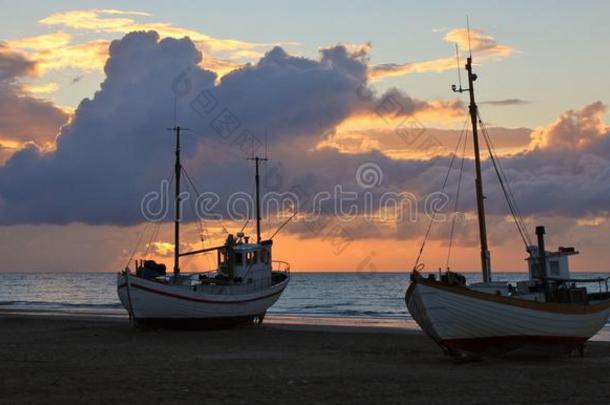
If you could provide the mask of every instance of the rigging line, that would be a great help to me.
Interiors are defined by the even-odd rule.
[[[500,160],[497,156],[497,153],[485,126],[479,113],[478,119],[479,118],[484,134],[489,140],[489,145],[494,155],[500,172],[506,185],[507,189],[509,195],[514,209],[517,215],[521,229],[524,233],[527,245],[529,246],[533,244],[529,236],[530,232],[526,222],[524,220],[516,200],[512,191],[512,188]]]
[[[189,184],[191,185],[197,196],[200,196],[201,194],[197,188],[194,182],[186,170],[186,169],[183,168],[186,177]],[[198,216],[198,219],[202,227],[204,236],[206,236],[209,240],[209,233],[206,221]],[[222,223],[221,224],[221,225],[223,229],[227,234],[228,232]]]
[[[153,222],[148,221],[150,222],[147,222],[142,232],[139,236],[137,242],[127,263],[126,266],[130,266],[129,265],[133,259],[137,251],[138,247],[139,247],[146,232],[148,228]],[[171,185],[171,181],[173,180],[173,171],[170,171],[170,175],[168,177],[170,184],[168,187],[172,186]]]
[[[197,214],[194,200],[190,197],[190,202],[192,211],[194,216],[197,217],[197,221],[199,230],[200,238],[202,249],[205,249],[206,245],[205,244],[205,240],[208,236],[207,233],[207,229],[203,223],[201,219]],[[181,168],[187,179],[187,187],[190,187],[195,195],[199,195],[185,168]],[[206,258],[206,260],[208,267],[208,271],[211,267],[209,255],[209,251],[203,254]]]
[[[292,216],[291,216],[282,224],[280,226],[273,234],[269,239],[269,240],[273,240],[274,237],[298,214],[298,211],[295,211]]]
[[[444,180],[440,192],[443,193],[447,183],[458,150],[468,122],[469,116],[467,116],[464,122],[463,127],[461,132],[453,154]],[[434,210],[433,213],[428,224],[428,226],[413,268],[415,270],[419,264],[425,245],[429,236],[436,213]]]
[[[157,238],[160,228],[160,222],[156,223],[154,223],[149,241],[147,245],[146,244],[146,249],[144,254],[144,258],[147,258],[149,252],[154,240]]]
[[[144,228],[140,234],[132,252],[131,256],[130,256],[126,265],[126,267],[128,267],[136,253],[137,250],[142,240],[143,236],[151,223],[152,222],[146,222]]]
[[[496,158],[499,167],[503,177],[507,186],[507,189],[512,200],[516,211],[520,221],[521,221],[521,225],[525,233],[525,235],[529,245],[533,245],[530,236],[530,230],[527,222],[525,221],[518,204],[517,205],[517,200],[514,196],[511,185],[510,181],[508,179],[500,159]],[[497,155],[492,143],[492,149],[494,149],[494,153],[497,157]]]
[[[205,250],[205,238],[209,238],[209,233],[205,221],[196,214],[194,202],[191,200],[192,209],[194,213],[198,220],[198,224],[200,231],[200,238],[202,246]],[[200,194],[194,183],[185,168],[182,169],[187,179],[187,184],[191,184],[190,185],[198,197]],[[204,253],[208,267],[208,270],[212,268],[209,255],[208,253]]]
[[[482,130],[484,137],[494,169],[498,178],[501,187],[513,218],[516,226],[523,241],[527,249],[529,248],[528,239],[523,230],[518,216],[509,195],[507,190],[499,168],[492,150],[491,143],[486,130]]]
[[[197,219],[198,227],[199,227],[201,243],[202,243],[202,248],[205,248],[204,237],[205,233],[201,218],[197,214],[195,203],[193,198],[189,198],[190,203],[193,214]],[[186,169],[182,168],[184,174],[187,179],[187,187],[190,186],[195,195],[199,195],[197,191],[191,181]]]
[[[511,196],[507,188],[507,181],[500,167],[496,158],[495,152],[491,143],[489,136],[486,131],[483,131],[484,138],[487,145],[490,157],[495,171],[512,216],[520,234],[527,248],[528,243],[526,235],[524,231],[522,220],[518,214],[515,204],[515,202]]]
[[[149,222],[153,224],[151,235],[148,244],[146,245],[146,249],[144,253],[144,258],[146,258],[147,257],[150,250],[151,245],[154,240],[158,235],[160,228],[161,224],[161,220],[157,222]],[[174,175],[173,171],[171,171],[169,176],[168,177],[168,189],[170,189],[172,184],[174,180]]]
[[[240,231],[240,233],[243,233],[244,230],[250,221],[250,218],[248,218],[244,225],[242,227]]]
[[[454,205],[454,214],[452,220],[450,231],[448,250],[446,264],[446,269],[449,270],[449,265],[451,254],[454,234],[456,221],[458,210],[460,194],[463,175],[463,171],[466,157],[466,149],[468,138],[468,127],[465,134],[462,152],[462,157],[456,190],[455,200]]]

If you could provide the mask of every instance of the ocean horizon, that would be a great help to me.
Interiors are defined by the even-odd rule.
[[[385,319],[412,319],[405,305],[404,296],[409,284],[409,272],[292,272],[291,281],[279,300],[267,311],[270,315]],[[0,309],[13,310],[74,312],[92,314],[126,314],[118,299],[116,291],[116,273],[105,272],[75,273],[42,273],[9,272],[0,274]],[[527,273],[505,272],[494,273],[494,280],[513,282],[527,278]],[[464,272],[469,283],[480,279],[480,272]],[[596,272],[594,273],[577,273],[583,277],[607,277],[608,273]],[[605,290],[605,285],[589,284],[591,291]]]

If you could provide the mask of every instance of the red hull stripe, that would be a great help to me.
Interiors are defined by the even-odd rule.
[[[470,352],[483,352],[487,350],[501,347],[514,346],[516,347],[530,344],[557,345],[577,346],[586,342],[588,338],[584,337],[546,336],[500,336],[496,337],[475,338],[455,339],[448,339],[440,341],[440,345],[452,349]]]
[[[168,292],[161,291],[147,287],[135,284],[131,284],[131,287],[158,294],[171,297],[189,301],[198,302],[217,304],[238,304],[256,301],[268,298],[282,293],[283,289],[273,293],[260,297],[246,300],[228,301],[220,301],[197,298],[184,296]],[[126,283],[118,286],[118,290],[127,286]]]

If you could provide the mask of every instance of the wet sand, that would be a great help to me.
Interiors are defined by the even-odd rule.
[[[610,386],[610,344],[606,342],[590,342],[585,358],[551,357],[529,357],[519,354],[462,364],[444,356],[432,342],[419,333],[402,329],[281,324],[216,331],[177,331],[159,330],[141,331],[133,329],[124,320],[108,319],[30,317],[0,315],[0,403],[42,402],[47,403],[242,403],[404,403],[408,402],[453,403],[607,403]]]

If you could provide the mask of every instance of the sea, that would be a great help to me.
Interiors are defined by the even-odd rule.
[[[304,316],[376,318],[385,319],[397,318],[402,319],[410,319],[404,300],[405,292],[409,284],[409,273],[362,272],[342,273],[306,273],[292,272],[289,285],[275,305],[267,312],[270,314]],[[116,292],[116,273],[0,273],[0,309],[25,309],[33,311],[81,311],[85,313],[108,313],[113,311],[124,312],[118,300]],[[494,273],[494,280],[514,282],[527,278],[526,273]],[[578,278],[608,277],[609,273],[578,273]],[[464,273],[469,282],[480,281],[480,273]],[[605,285],[588,284],[591,291],[605,290]]]

